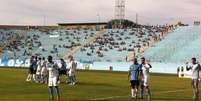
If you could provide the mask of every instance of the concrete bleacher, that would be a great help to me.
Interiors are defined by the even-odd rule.
[[[26,37],[22,40],[20,40],[20,44],[18,45],[17,50],[10,51],[8,50],[3,53],[0,53],[0,56],[7,56],[10,58],[14,58],[15,56],[18,58],[19,58],[23,55],[27,55],[28,56],[37,54],[38,55],[44,57],[46,57],[50,55],[62,57],[63,56],[69,51],[70,51],[72,47],[75,47],[81,45],[79,44],[85,42],[88,38],[93,37],[96,32],[95,30],[85,30],[81,29],[73,30],[61,29],[57,29],[59,30],[55,30],[44,32],[37,30],[28,30],[26,34]],[[7,32],[2,32],[5,33]]]
[[[37,55],[42,57],[46,57],[50,55],[57,57],[66,57],[70,55],[74,55],[76,60],[81,61],[117,61],[121,62],[122,61],[126,61],[126,57],[131,54],[136,50],[141,47],[142,47],[146,44],[156,36],[160,35],[160,34],[164,29],[163,27],[143,26],[139,28],[117,29],[108,29],[102,32],[91,29],[58,29],[43,31],[38,29],[34,29],[24,30],[24,38],[17,40],[16,49],[12,49],[14,47],[7,47],[7,51],[0,53],[0,56],[7,56],[10,58],[14,58],[29,57],[32,55]],[[13,30],[8,30],[1,33],[7,33],[7,31],[12,34],[20,32]]]
[[[199,26],[187,26],[183,27],[180,27],[176,30],[173,32],[168,34],[168,35],[165,39],[160,42],[156,44],[152,47],[144,51],[140,56],[144,56],[151,60],[153,62],[157,62],[176,63],[184,63],[193,57],[195,57],[199,59],[200,61],[201,57],[201,49],[200,45],[201,41],[201,27]]]
[[[109,61],[107,62],[114,61],[126,61],[126,57],[128,54],[132,54],[134,51],[148,43],[153,37],[158,35],[162,32],[157,32],[156,30],[150,29],[144,27],[142,28],[121,29],[109,29],[103,36],[96,39],[96,41],[94,41],[94,43],[88,45],[82,49],[77,53],[74,55],[77,60],[84,61],[82,60],[89,61]]]
[[[0,32],[0,43],[5,43],[17,34],[15,30],[7,30],[1,29]]]
[[[18,60],[22,59],[22,60],[26,59],[27,64],[31,55],[37,54],[42,57],[46,57],[50,55],[57,57],[68,59],[66,58],[70,55],[74,55],[76,60],[80,63],[79,65],[82,69],[86,68],[84,64],[93,64],[93,69],[91,66],[90,69],[108,70],[110,66],[114,67],[114,70],[127,71],[128,67],[131,62],[126,61],[126,57],[128,56],[138,49],[157,37],[155,36],[160,36],[164,28],[156,27],[143,27],[139,28],[117,29],[106,29],[102,32],[89,29],[86,30],[82,29],[72,29],[74,30],[66,29],[59,29],[49,30],[45,31],[36,29],[25,30],[24,39],[19,40],[16,51],[15,52],[6,50],[2,53],[0,53],[0,57],[3,59],[4,56],[8,56],[9,60],[14,60],[14,54]],[[157,71],[162,71],[166,72],[166,69],[155,68],[152,70]],[[152,65],[155,67],[161,65],[157,63]],[[57,51],[55,53],[54,47]],[[174,72],[175,69],[172,69],[172,71]],[[24,53],[26,49],[26,54]]]

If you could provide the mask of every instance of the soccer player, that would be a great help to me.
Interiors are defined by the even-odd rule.
[[[64,75],[67,77],[65,78],[69,77],[67,75],[67,65],[65,61],[63,60],[65,59],[60,59],[61,66],[60,67],[59,72],[59,76],[60,78],[63,74]]]
[[[48,78],[48,73],[46,65],[47,62],[43,56],[41,64],[42,64],[41,68],[42,67],[41,71],[41,75],[42,83],[43,83],[47,84],[48,80],[47,82]]]
[[[33,55],[30,59],[30,62],[29,71],[26,81],[28,82],[33,80],[33,71],[34,73],[33,65],[34,57]]]
[[[195,100],[199,99],[199,86],[198,88],[199,83],[198,78],[199,80],[199,74],[200,68],[201,68],[199,63],[197,62],[196,58],[192,58],[191,60],[191,64],[190,65],[187,61],[186,65],[186,69],[188,70],[192,70],[192,84],[191,82],[193,90],[193,94],[194,94],[192,99]]]
[[[70,56],[69,59],[70,61],[68,65],[69,73],[68,71],[70,81],[70,85],[75,85],[76,83],[76,72],[77,64],[74,59],[73,56]]]
[[[140,69],[140,64],[138,64],[136,57],[133,61],[133,64],[130,66],[128,74],[128,79],[130,80],[131,86],[131,98],[137,98],[137,96],[139,85],[139,79],[140,73],[141,67]]]
[[[57,101],[61,100],[60,99],[59,89],[58,84],[58,78],[59,74],[58,71],[59,73],[58,68],[59,68],[57,64],[54,62],[53,63],[53,59],[52,56],[48,56],[48,60],[47,64],[48,74],[49,72],[48,83],[49,89],[50,99],[52,99],[53,101],[54,97],[54,93],[53,88],[55,88],[56,96]]]
[[[144,57],[142,57],[141,60],[141,73],[140,73],[142,78],[141,79],[141,88],[140,97],[143,98],[144,94],[144,88],[146,88],[147,98],[149,101],[151,97],[151,92],[149,84],[150,78],[150,76],[149,69],[153,67],[148,63]]]
[[[33,69],[33,80],[36,81],[36,76],[37,64],[38,59],[36,55],[32,63]]]
[[[40,56],[37,62],[37,66],[36,75],[36,82],[39,83],[43,80],[40,79],[43,77],[41,77],[42,63],[42,58]]]

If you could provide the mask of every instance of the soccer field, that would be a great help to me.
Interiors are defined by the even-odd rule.
[[[129,81],[127,79],[127,73],[123,72],[116,72],[96,71],[78,71],[77,78],[79,82],[76,86],[72,86],[62,83],[60,85],[61,101],[118,101],[145,101],[141,100],[130,99],[129,95],[130,95]],[[48,101],[48,89],[47,85],[43,84],[29,83],[25,81],[27,74],[27,70],[25,69],[0,68],[0,101]],[[190,84],[192,80],[188,79],[180,79],[175,75],[156,74],[152,74],[151,79],[152,101],[190,101],[192,97],[192,92]],[[64,81],[64,78],[61,79]]]

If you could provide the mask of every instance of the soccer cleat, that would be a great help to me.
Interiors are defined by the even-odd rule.
[[[50,100],[54,100],[54,97],[50,96],[49,99]]]
[[[193,96],[192,99],[193,100],[198,100],[198,97],[197,96]]]
[[[73,82],[72,85],[75,85],[77,83]]]
[[[131,96],[130,99],[137,99],[137,96]]]
[[[135,99],[135,97],[130,97],[130,99]]]
[[[32,80],[28,79],[25,81],[29,82]]]

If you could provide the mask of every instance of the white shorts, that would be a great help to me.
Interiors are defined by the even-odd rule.
[[[48,86],[58,86],[58,81],[57,77],[52,77],[54,78],[49,78],[48,82]]]
[[[143,77],[143,85],[145,86],[149,86],[149,77]]]

